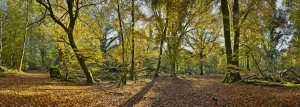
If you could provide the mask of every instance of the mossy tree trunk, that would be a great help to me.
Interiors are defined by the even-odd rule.
[[[225,46],[226,50],[227,64],[230,64],[238,66],[238,62],[236,62],[237,57],[238,59],[238,55],[239,54],[235,53],[235,58],[233,62],[233,57],[231,45],[230,27],[229,12],[228,5],[228,1],[226,0],[221,0],[221,9],[223,17],[223,28],[224,34]],[[242,79],[239,73],[238,72],[234,72],[229,70],[226,74],[225,79],[224,77],[223,83],[230,83],[238,81]],[[233,8],[238,8],[238,0],[234,0],[235,3],[234,4]],[[235,47],[234,49],[238,48],[239,47]],[[236,9],[235,9],[232,11],[236,11]],[[238,39],[237,37],[236,39]]]

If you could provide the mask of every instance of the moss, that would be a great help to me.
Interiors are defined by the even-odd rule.
[[[254,80],[247,80],[249,81],[245,81],[243,82],[250,83],[255,85],[266,86],[273,86],[288,87],[300,87],[300,84],[295,84],[292,82],[281,83],[275,82],[264,81]]]
[[[0,72],[0,77],[6,77],[8,75],[4,72]]]
[[[53,78],[61,78],[62,76],[61,77],[61,72],[59,68],[55,67],[56,68],[51,68],[49,69],[50,73],[50,77]]]

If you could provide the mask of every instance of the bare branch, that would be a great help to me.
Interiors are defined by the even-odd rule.
[[[95,6],[102,3],[103,1],[102,2],[90,4],[84,5],[78,8],[79,9],[86,7],[93,6]]]
[[[68,12],[67,10],[58,20],[61,20]]]
[[[98,34],[88,23],[84,21],[79,17],[77,18],[86,25],[91,29],[92,29],[92,31],[96,34]]]
[[[62,6],[54,4],[50,4],[53,6],[61,8],[66,11],[69,11],[67,9]]]
[[[45,3],[41,0],[36,0],[36,1],[47,9],[50,13],[50,17],[59,25],[65,30],[67,30],[67,27],[60,21],[55,17],[54,13],[49,0],[45,1],[47,2]]]
[[[78,18],[79,10],[79,0],[76,0],[76,7],[74,19],[76,20]]]
[[[26,26],[29,27],[33,25],[41,22],[44,21],[44,20],[46,16],[47,9],[45,9],[44,13],[42,18],[34,22],[29,24],[29,25]]]
[[[65,43],[69,45],[70,45],[70,43],[66,41],[66,39],[61,36],[60,35],[60,40],[61,38],[64,42]]]

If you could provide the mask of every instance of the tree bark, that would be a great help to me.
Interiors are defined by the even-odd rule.
[[[176,65],[175,61],[172,61],[171,64],[171,69],[170,69],[171,71],[171,75],[169,76],[174,77],[176,76]]]
[[[125,85],[126,83],[127,78],[126,77],[125,62],[125,47],[124,40],[123,29],[121,16],[120,11],[120,7],[119,0],[117,0],[117,5],[118,3],[117,7],[118,17],[119,21],[120,31],[119,31],[121,36],[122,48],[122,63],[123,67],[122,65],[123,69],[122,67],[123,74],[120,79],[120,82],[118,86],[119,88],[121,85]]]
[[[131,31],[132,41],[131,56],[132,54],[131,59],[131,64],[130,79],[133,80],[134,80],[134,71],[135,65],[134,61],[135,51],[134,53],[135,48],[134,35],[134,0],[131,0],[132,4],[131,17],[132,15],[131,27]]]
[[[59,51],[59,55],[61,59],[61,61],[62,61],[64,66],[65,66],[66,69],[65,80],[68,80],[69,74],[69,68],[66,60],[66,56],[64,52],[63,53],[63,49],[58,47],[57,50]]]
[[[228,4],[227,0],[221,0],[221,6],[223,17],[223,28],[224,36],[225,44],[226,52],[227,64],[232,64],[232,55],[231,42],[230,38],[231,40],[230,33],[230,24],[229,15]]]
[[[14,38],[13,42],[12,51],[9,62],[8,63],[11,68],[15,68],[14,63],[14,61],[13,61],[15,57],[16,43],[16,30],[14,33]]]
[[[19,67],[19,71],[22,71],[23,59],[24,59],[25,51],[26,43],[26,39],[28,30],[27,26],[25,32],[23,39],[24,39],[23,43],[21,56],[20,61]],[[27,22],[28,24],[28,21]],[[27,25],[27,24],[26,23],[26,25]]]
[[[232,57],[233,59],[232,54],[230,33],[230,22],[229,18],[228,1],[226,0],[221,0],[221,9],[223,16],[223,26],[225,42],[226,54],[227,60],[227,64],[233,64]],[[230,83],[238,81],[242,79],[239,73],[237,72],[233,72],[229,70],[230,71],[227,71],[226,75],[223,81],[223,83]],[[237,1],[239,0],[234,0]]]
[[[23,61],[25,53],[26,42],[26,38],[28,33],[29,25],[29,14],[27,9],[26,13],[26,17],[25,15],[26,19],[25,28],[25,33],[23,39],[23,43],[21,56],[19,64],[19,71],[23,71],[22,70]],[[27,3],[29,3],[28,0],[27,1]],[[29,6],[28,4],[27,7]]]
[[[247,60],[246,58],[247,62],[246,60],[247,64],[246,66],[248,71],[250,71],[250,59],[249,52],[246,52],[246,56]]]
[[[2,52],[3,48],[2,50],[3,44],[2,40],[3,36],[3,20],[2,22],[3,19],[1,14],[0,19],[0,65],[2,65],[2,60],[3,60],[2,56]]]
[[[233,60],[232,64],[237,66],[238,68],[239,66],[239,45],[240,31],[239,22],[240,18],[239,9],[239,0],[234,0],[233,11],[233,18],[234,34],[234,40],[233,55]]]
[[[204,75],[203,62],[204,55],[203,54],[203,47],[201,51],[200,52],[200,56],[199,54],[200,58],[200,75]]]

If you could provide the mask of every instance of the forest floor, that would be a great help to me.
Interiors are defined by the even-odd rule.
[[[139,107],[162,106],[172,107],[217,106],[264,106],[262,107],[272,106],[281,107],[300,106],[300,88],[272,87],[253,85],[242,83],[227,84],[221,83],[223,76],[221,75],[211,75],[175,78],[169,77],[152,79],[139,79],[136,84],[132,81],[128,81],[128,84],[120,88],[116,88],[118,82],[103,81],[94,85],[85,85],[85,81],[81,80],[76,83],[63,82],[57,79],[51,79],[47,72],[30,71],[28,72],[24,72],[13,75],[9,75],[5,77],[0,77],[0,106],[50,106],[94,106],[98,107],[115,106],[135,106]],[[215,105],[213,98],[219,99]]]

